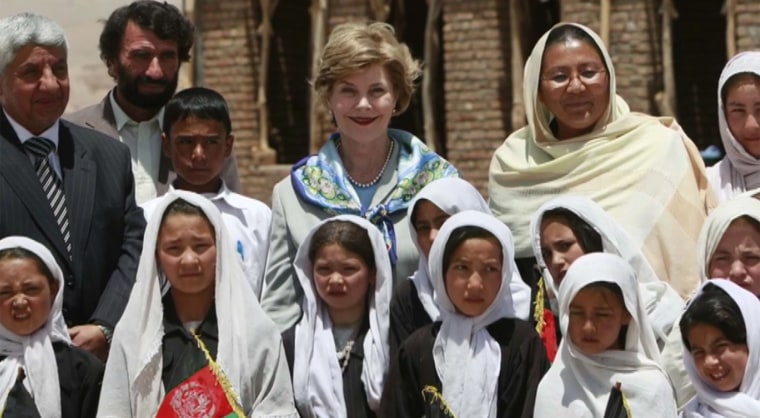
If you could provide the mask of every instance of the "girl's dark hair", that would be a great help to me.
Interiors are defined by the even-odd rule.
[[[609,74],[609,69],[605,60],[603,52],[591,36],[585,31],[578,26],[567,24],[563,24],[551,30],[547,38],[544,50],[544,55],[551,45],[567,42],[571,40],[576,40],[584,42],[593,47],[598,54],[600,59]]]
[[[725,107],[728,93],[731,89],[735,87],[738,83],[747,79],[753,79],[754,83],[760,84],[760,75],[753,72],[740,72],[731,76],[724,84],[721,89],[721,99]]]
[[[46,277],[51,285],[55,284],[56,282],[52,272],[42,260],[41,258],[31,251],[21,247],[14,247],[0,250],[0,261],[12,259],[17,259],[28,260],[34,263],[40,273]]]
[[[745,321],[737,303],[722,289],[716,285],[709,283],[704,286],[701,294],[694,299],[683,314],[680,321],[681,337],[686,348],[691,351],[691,346],[688,340],[689,331],[695,326],[704,324],[713,326],[723,332],[725,338],[735,344],[747,344],[747,334]]]
[[[174,214],[193,215],[199,216],[208,222],[213,233],[214,228],[205,212],[199,207],[181,198],[178,198],[168,205],[162,216],[161,223],[162,228],[167,217]]]
[[[565,208],[555,208],[545,211],[542,217],[542,223],[552,219],[564,221],[574,234],[578,242],[584,253],[603,252],[602,237],[595,229],[575,213]]]
[[[625,311],[630,315],[625,304],[624,296],[621,289],[618,284],[611,282],[599,281],[588,284],[580,290],[587,290],[605,291],[609,293],[618,300]],[[616,342],[617,346],[624,350],[626,345],[626,338],[628,329],[628,325],[623,325],[620,330]]]
[[[376,265],[374,255],[374,250],[367,230],[360,226],[352,222],[341,220],[333,220],[325,223],[317,229],[312,237],[308,253],[309,260],[313,264],[317,254],[322,248],[334,244],[338,245],[347,251],[359,256],[370,271],[376,271]]]
[[[450,264],[452,255],[461,244],[465,241],[472,238],[493,239],[498,243],[501,250],[501,243],[491,232],[481,227],[468,225],[456,228],[452,231],[444,248],[443,259],[443,269],[444,275]],[[503,263],[506,260],[502,260]]]

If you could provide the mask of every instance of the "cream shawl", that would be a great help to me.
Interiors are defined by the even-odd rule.
[[[369,300],[369,329],[363,341],[364,356],[361,379],[369,406],[373,410],[377,410],[389,362],[389,307],[393,284],[391,265],[383,236],[379,229],[368,221],[355,215],[339,215],[322,221],[313,227],[299,248],[293,265],[304,293],[302,304],[303,315],[295,330],[293,377],[295,400],[301,415],[307,418],[324,418],[329,417],[346,418],[347,414],[343,392],[342,370],[338,363],[331,322],[328,311],[317,294],[313,284],[313,267],[308,255],[314,233],[325,223],[338,220],[354,223],[368,232],[373,249],[377,272],[376,273],[374,291]]]
[[[51,342],[60,341],[70,345],[71,341],[62,313],[63,285],[63,274],[51,252],[41,244],[28,238],[19,236],[11,236],[0,240],[0,250],[20,247],[27,250],[38,256],[48,268],[58,283],[58,292],[54,297],[48,321],[36,332],[27,336],[15,335],[0,324],[0,355],[7,357],[0,362],[0,416],[5,407],[7,398],[17,379],[19,367],[23,367],[26,374],[26,385],[42,418],[61,418],[61,392],[59,384],[58,368]]]
[[[437,373],[442,385],[443,396],[456,417],[495,417],[497,409],[497,391],[501,362],[501,348],[488,332],[485,327],[502,318],[527,318],[530,301],[530,288],[522,281],[514,261],[514,246],[511,233],[507,227],[489,214],[470,210],[457,213],[445,222],[434,242],[430,252],[429,269],[434,290],[435,300],[440,309],[442,324],[433,344],[433,356]],[[443,268],[445,247],[453,231],[462,226],[476,226],[491,232],[501,244],[503,265],[501,286],[493,303],[479,317],[467,317],[459,314],[447,293]]]
[[[737,194],[760,187],[760,159],[756,158],[749,154],[734,136],[729,129],[725,115],[725,105],[722,98],[721,91],[730,78],[739,73],[752,73],[760,77],[760,51],[747,51],[738,54],[731,58],[725,66],[720,76],[718,86],[718,112],[719,130],[723,146],[727,155],[718,163],[707,170],[708,178],[712,187],[716,194],[719,201],[725,201]]]
[[[641,252],[641,248],[633,243],[628,234],[615,219],[610,216],[596,203],[588,197],[576,195],[556,197],[541,206],[531,221],[531,238],[534,254],[540,267],[547,265],[541,253],[540,231],[542,219],[547,211],[558,208],[563,208],[575,214],[601,235],[603,252],[618,255],[628,262],[634,270],[648,318],[660,346],[664,345],[666,339],[674,323],[678,320],[685,305],[684,301],[672,287],[659,279],[650,264]],[[556,296],[558,293],[554,280],[549,273],[548,269],[542,268],[544,278]]]
[[[523,90],[528,125],[511,134],[495,152],[489,170],[489,203],[495,216],[507,224],[515,235],[517,257],[527,257],[532,254],[529,229],[530,218],[543,203],[559,194],[581,194],[589,197],[598,203],[627,230],[634,244],[639,246],[659,277],[669,282],[685,298],[698,284],[696,269],[691,261],[700,227],[714,199],[708,185],[703,164],[697,149],[674,120],[630,112],[624,100],[616,95],[616,82],[613,64],[602,42],[594,32],[581,25],[574,24],[589,34],[602,52],[609,76],[609,108],[590,133],[571,139],[560,141],[553,135],[550,126],[551,115],[539,100],[538,91],[542,59],[548,32],[538,41],[526,64]]]
[[[419,255],[418,269],[410,278],[414,284],[420,301],[423,307],[432,320],[435,321],[439,318],[440,312],[434,301],[434,294],[428,271],[428,260],[418,242],[418,237],[413,222],[413,215],[416,205],[422,200],[427,200],[447,214],[452,215],[464,210],[474,210],[490,214],[490,209],[480,193],[473,185],[461,178],[452,177],[437,180],[424,187],[415,197],[409,206],[406,219],[408,220],[412,240],[417,248]]]
[[[173,201],[180,198],[201,208],[214,228],[217,255],[216,263],[215,305],[219,338],[216,362],[230,382],[239,402],[248,417],[297,417],[288,370],[279,332],[273,323],[262,310],[253,291],[247,282],[234,247],[215,204],[198,194],[174,189],[161,199],[147,225],[136,281],[123,316],[116,327],[105,373],[97,417],[153,417],[165,395],[162,379],[163,364],[162,341],[164,333],[162,296],[169,288],[156,260],[157,242],[163,214]]]
[[[564,338],[559,349],[559,354],[539,385],[536,399],[535,418],[554,418],[560,416],[570,416],[579,418],[603,417],[612,387],[619,381],[633,417],[650,417],[667,418],[676,416],[676,407],[673,393],[668,379],[660,365],[659,351],[639,293],[635,272],[625,260],[616,255],[604,253],[591,253],[578,258],[568,270],[559,290],[560,324]],[[627,328],[625,350],[611,350],[595,355],[585,355],[570,340],[568,333],[570,304],[581,289],[594,282],[607,282],[617,284],[622,291],[626,310],[631,314],[631,320]]]
[[[760,318],[760,300],[752,293],[727,280],[719,279],[706,281],[698,291],[698,296],[706,283],[711,283],[721,288],[734,300],[739,307],[745,323],[746,328],[747,344],[749,351],[744,377],[738,391],[734,392],[721,392],[713,390],[710,386],[704,383],[696,370],[692,356],[683,345],[683,355],[687,372],[693,383],[698,396],[685,408],[683,416],[687,418],[708,418],[729,417],[754,418],[760,414],[760,366]]]

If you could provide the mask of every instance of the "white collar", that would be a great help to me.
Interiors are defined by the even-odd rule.
[[[59,130],[60,120],[58,119],[46,130],[38,135],[32,134],[31,132],[21,125],[10,116],[5,109],[2,109],[22,144],[33,137],[42,137],[51,141],[55,144],[55,148],[57,152],[59,140]]]

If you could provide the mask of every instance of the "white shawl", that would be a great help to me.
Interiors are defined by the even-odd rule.
[[[423,307],[432,320],[435,321],[439,319],[440,312],[434,300],[434,294],[428,271],[428,261],[418,242],[418,237],[412,220],[415,207],[422,200],[427,200],[447,214],[452,215],[464,210],[474,210],[490,214],[490,209],[480,193],[473,185],[461,178],[451,177],[437,180],[424,187],[415,197],[408,208],[407,218],[412,239],[419,253],[419,262],[417,271],[410,278],[415,286],[420,301]]]
[[[507,224],[514,233],[517,257],[531,256],[530,219],[542,203],[561,194],[581,194],[589,197],[599,204],[627,230],[635,245],[639,246],[660,279],[668,281],[679,294],[687,297],[698,284],[696,269],[692,261],[698,233],[704,218],[714,199],[706,178],[704,165],[697,149],[674,120],[630,112],[628,105],[616,94],[614,66],[600,38],[584,25],[572,24],[589,34],[602,52],[609,77],[609,108],[590,133],[574,138],[560,141],[554,136],[550,127],[551,114],[540,101],[538,92],[542,59],[549,31],[538,41],[526,63],[523,91],[528,125],[511,134],[494,153],[489,170],[489,203],[495,216]]]
[[[734,392],[722,392],[716,391],[702,381],[694,365],[693,358],[684,345],[682,351],[687,372],[692,381],[698,396],[684,409],[684,418],[716,418],[720,417],[733,418],[753,418],[760,415],[760,366],[760,322],[760,301],[754,294],[727,280],[717,279],[706,281],[697,292],[697,296],[701,293],[706,283],[711,283],[723,289],[738,305],[744,320],[746,328],[747,344],[749,351],[744,377],[738,391]]]
[[[303,316],[296,326],[294,350],[293,379],[295,400],[301,415],[307,418],[324,418],[329,417],[346,418],[347,414],[343,392],[342,370],[338,363],[328,310],[319,297],[313,284],[313,267],[308,255],[314,233],[325,223],[338,220],[354,223],[367,231],[372,245],[377,270],[374,291],[369,300],[369,328],[363,343],[364,355],[361,378],[369,407],[377,411],[389,362],[389,307],[393,284],[390,260],[382,233],[373,225],[363,218],[352,215],[339,215],[322,221],[312,228],[299,248],[295,259],[294,266],[300,285],[304,292],[302,304]]]
[[[18,336],[0,325],[0,355],[7,357],[0,362],[0,416],[5,407],[7,398],[17,379],[19,367],[23,367],[30,387],[30,393],[34,399],[36,407],[42,418],[61,418],[61,396],[59,382],[58,369],[52,344],[56,340],[71,345],[71,340],[62,313],[63,289],[63,274],[51,252],[41,244],[28,238],[19,236],[11,236],[0,240],[0,250],[20,247],[37,255],[49,269],[58,284],[58,291],[54,298],[48,320],[39,330],[28,336]]]
[[[501,363],[501,348],[488,332],[485,327],[502,318],[527,318],[530,305],[530,288],[522,281],[514,261],[514,243],[508,227],[489,214],[470,210],[457,213],[445,222],[434,242],[430,252],[429,269],[436,301],[441,310],[441,326],[433,347],[433,356],[438,376],[442,384],[443,396],[456,417],[496,417],[497,400],[496,395]],[[492,305],[478,317],[467,317],[458,313],[447,293],[443,268],[445,247],[453,231],[462,226],[477,226],[490,232],[501,244],[503,262],[501,287]]]
[[[640,296],[634,271],[626,261],[617,255],[602,253],[591,253],[578,258],[570,267],[559,289],[560,315],[560,325],[564,338],[559,349],[559,354],[539,385],[534,417],[539,418],[553,418],[559,416],[588,417],[603,417],[612,387],[619,381],[634,417],[654,417],[663,418],[676,416],[676,407],[673,392],[668,379],[661,367],[659,351]],[[584,355],[570,340],[568,329],[570,304],[581,289],[594,282],[610,282],[618,285],[622,290],[625,307],[631,316],[626,335],[625,350],[611,350],[595,355]]]
[[[719,201],[725,201],[737,194],[760,187],[760,159],[754,157],[748,153],[731,132],[728,126],[725,115],[725,105],[723,101],[721,92],[728,79],[739,73],[752,73],[760,77],[760,51],[746,51],[736,55],[727,62],[720,76],[718,86],[718,112],[719,130],[723,146],[727,155],[719,162],[707,170],[708,178],[712,187],[716,194]]]
[[[116,327],[103,382],[98,417],[150,417],[155,415],[166,393],[162,383],[163,359],[161,346],[164,334],[162,295],[162,284],[169,290],[156,259],[157,240],[164,212],[173,201],[180,198],[202,209],[214,229],[217,255],[216,264],[215,305],[219,338],[216,362],[230,382],[240,404],[249,417],[298,417],[293,403],[287,363],[278,330],[261,308],[243,273],[236,250],[233,246],[218,210],[212,202],[201,196],[187,191],[175,190],[166,194],[160,201],[147,225],[136,282],[122,318]]]
[[[640,246],[635,245],[633,241],[617,221],[605,212],[603,208],[588,197],[571,195],[558,197],[547,202],[540,207],[531,221],[531,238],[534,254],[540,267],[547,265],[541,253],[540,233],[541,223],[544,215],[547,211],[558,208],[563,208],[575,214],[600,234],[604,252],[620,256],[630,264],[634,271],[648,318],[658,341],[664,343],[674,323],[678,320],[685,305],[684,301],[672,287],[660,279],[642,253]],[[547,283],[553,291],[554,295],[558,294],[555,283],[548,270],[544,268],[542,272]]]

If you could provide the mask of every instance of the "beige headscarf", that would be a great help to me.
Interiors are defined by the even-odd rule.
[[[64,290],[62,272],[53,255],[46,247],[36,241],[20,236],[11,236],[0,240],[0,250],[15,248],[22,248],[33,253],[42,260],[58,283],[58,292],[54,295],[48,321],[37,331],[27,336],[15,335],[0,324],[0,355],[6,356],[0,363],[0,416],[5,406],[10,392],[17,380],[20,366],[25,370],[29,391],[42,418],[61,418],[61,398],[58,369],[52,342],[60,341],[70,345],[71,341],[62,313],[63,294]]]
[[[105,372],[97,417],[151,417],[155,415],[165,395],[162,379],[163,364],[162,343],[164,334],[162,297],[168,289],[156,259],[156,249],[163,215],[169,205],[179,198],[201,208],[214,229],[217,253],[216,262],[215,303],[219,340],[216,362],[230,383],[239,403],[249,417],[297,417],[286,360],[279,332],[273,323],[262,310],[252,289],[245,277],[238,256],[214,202],[192,192],[174,190],[165,195],[160,201],[147,225],[136,281],[123,316],[116,328]]]
[[[697,237],[705,216],[714,199],[707,183],[704,165],[696,148],[674,120],[631,112],[624,100],[616,95],[616,79],[612,61],[602,42],[594,32],[581,25],[570,23],[589,34],[601,51],[609,76],[609,108],[590,133],[560,142],[550,128],[551,115],[539,100],[538,92],[542,59],[549,31],[538,41],[525,66],[524,96],[528,125],[510,135],[494,154],[489,171],[489,203],[495,216],[507,224],[514,233],[517,257],[531,257],[530,219],[542,203],[560,194],[578,194],[590,197],[626,228],[634,243],[639,246],[659,277],[668,281],[683,297],[692,292],[698,282],[696,269],[692,261]]]

